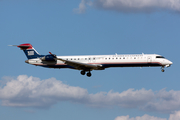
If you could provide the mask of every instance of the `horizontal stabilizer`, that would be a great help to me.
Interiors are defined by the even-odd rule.
[[[31,44],[27,43],[23,44],[17,45],[8,45],[10,46],[14,46],[18,47],[22,50],[23,50],[28,59],[32,59],[44,57],[44,55],[40,55],[33,47]]]
[[[20,50],[32,49],[33,48],[31,44],[27,43],[26,44],[22,44],[16,47],[18,47],[22,49]]]
[[[17,45],[7,45],[10,46],[19,46]]]

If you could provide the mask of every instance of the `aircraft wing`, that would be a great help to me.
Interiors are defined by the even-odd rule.
[[[103,66],[99,64],[98,65],[92,64],[90,64],[78,62],[66,60],[60,58],[56,58],[56,60],[58,60],[62,61],[66,64],[75,68],[75,69],[82,70],[100,70],[105,69],[101,67]]]

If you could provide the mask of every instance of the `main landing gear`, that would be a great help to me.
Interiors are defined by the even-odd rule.
[[[81,75],[85,75],[86,74],[88,77],[92,77],[90,76],[92,75],[90,71],[88,72],[87,73],[87,75],[86,72],[86,71],[81,71]]]

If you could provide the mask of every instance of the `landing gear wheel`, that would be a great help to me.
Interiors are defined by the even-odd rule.
[[[81,71],[81,75],[85,75],[85,71]]]
[[[163,69],[160,71],[165,72],[165,70]]]
[[[91,77],[92,74],[89,72],[87,74],[88,77]]]

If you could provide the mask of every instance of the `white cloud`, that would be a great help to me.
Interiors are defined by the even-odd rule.
[[[114,119],[117,120],[167,120],[166,118],[162,118],[146,115],[148,114],[146,114],[142,116],[138,116],[134,118],[135,117],[130,118],[129,115],[125,116],[119,116]],[[176,120],[180,120],[180,111],[177,111],[172,114],[170,114],[170,116],[168,120]]]
[[[176,111],[176,112],[173,113],[175,114],[170,114],[169,120],[180,120],[180,111]]]
[[[180,0],[94,0],[92,5],[97,8],[108,10],[110,10],[122,12],[127,12],[131,13],[140,12],[151,12],[159,10],[170,10],[180,12]],[[84,13],[86,7],[85,6],[85,0],[82,0],[80,4],[78,9],[79,13]]]
[[[141,89],[141,90],[128,89],[127,91],[123,91],[122,93],[114,92],[112,90],[108,92],[101,92],[94,94],[89,94],[87,90],[79,87],[75,87],[64,84],[60,81],[55,79],[56,78],[52,78],[45,80],[40,80],[39,78],[33,77],[29,77],[25,75],[20,75],[15,79],[8,77],[6,78],[9,78],[5,86],[0,88],[0,98],[2,101],[2,105],[7,106],[29,107],[27,106],[36,107],[49,107],[54,104],[60,101],[70,101],[78,103],[82,103],[91,106],[98,107],[102,107],[118,105],[121,107],[135,108],[142,105],[146,103],[154,97],[154,93],[150,90]]]
[[[156,111],[167,112],[171,112],[173,110],[179,110],[180,108],[180,91],[175,91],[173,90],[167,91],[164,89],[160,90],[156,95],[156,99],[153,101],[148,102],[144,107],[145,108],[141,108],[149,111]]]
[[[101,92],[94,94],[90,94],[86,89],[72,86],[62,83],[63,82],[55,79],[56,78],[52,78],[45,80],[41,80],[38,78],[31,76],[29,77],[25,75],[20,75],[15,79],[10,77],[6,77],[5,84],[0,86],[0,95],[1,105],[5,106],[20,107],[39,107],[46,108],[50,107],[55,104],[62,101],[69,101],[73,103],[83,104],[94,107],[110,107],[117,106],[125,108],[133,108],[148,111],[165,112],[170,113],[174,111],[180,110],[180,91],[176,91],[172,90],[167,92],[165,89],[155,92],[151,90],[142,89],[138,90],[131,89],[121,92],[114,92],[111,90],[108,92]]]
[[[6,106],[25,107],[31,106],[32,107],[49,107],[59,101],[69,100],[76,101],[83,100],[83,96],[84,97],[89,94],[88,93],[87,90],[79,87],[75,87],[64,84],[60,81],[56,80],[55,78],[51,78],[46,80],[41,80],[38,78],[33,77],[29,77],[25,75],[21,75],[17,77],[17,81],[13,79],[6,83],[6,85],[2,88],[0,88],[0,98],[2,101],[2,105]]]
[[[160,118],[152,116],[150,116],[146,114],[142,116],[143,117],[138,116],[134,118],[133,116],[133,118],[129,118],[129,115],[125,116],[119,116],[114,119],[117,120],[168,120],[165,118]],[[175,119],[174,118],[174,120],[175,120]]]
[[[118,92],[113,92],[112,90],[107,93],[106,92],[102,92],[94,94],[90,94],[89,97],[89,104],[93,106],[110,106],[117,105],[121,107],[131,108],[135,108],[140,106],[143,105],[149,101],[153,99],[154,95],[155,94],[151,91],[153,90],[147,90],[143,89],[139,90],[129,89],[126,91],[124,91],[120,93]]]
[[[86,11],[86,7],[85,0],[82,0],[80,4],[79,3],[79,8],[74,9],[74,12],[79,14],[87,12]]]
[[[81,14],[86,12],[87,5],[91,6],[92,4],[92,2],[88,0],[81,0],[81,4],[80,2],[79,7],[74,9],[73,11],[76,13]]]

